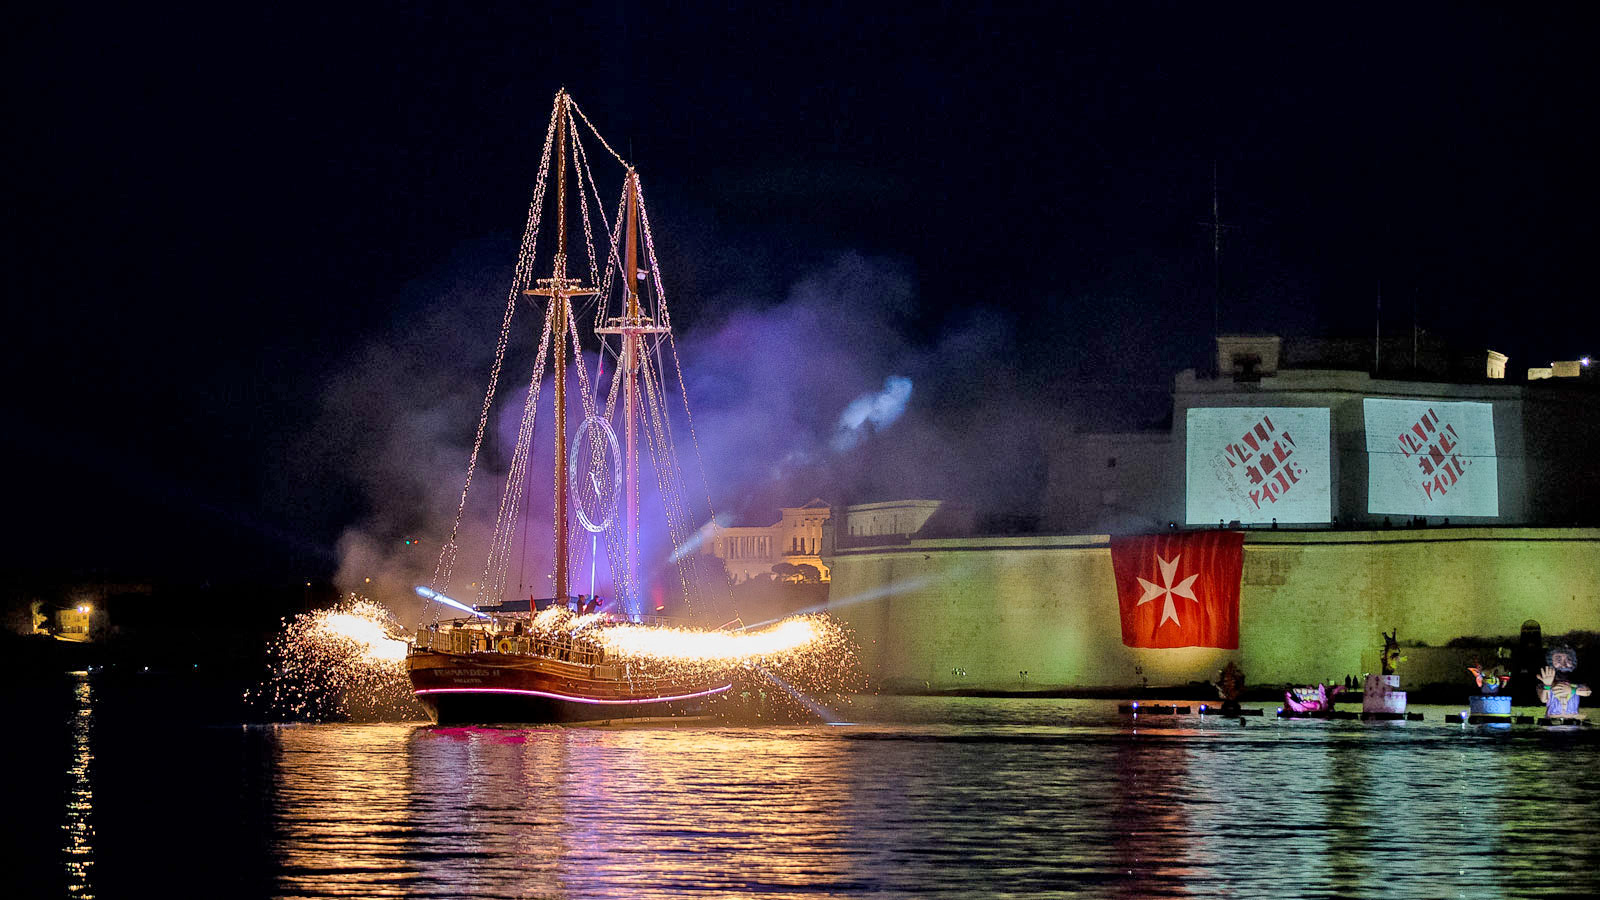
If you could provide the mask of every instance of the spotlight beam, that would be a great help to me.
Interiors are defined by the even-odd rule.
[[[417,594],[425,599],[435,601],[458,609],[481,618],[492,618],[489,614],[477,610],[432,589],[424,586],[416,586],[414,590]]]

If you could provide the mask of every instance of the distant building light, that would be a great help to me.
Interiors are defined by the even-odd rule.
[[[78,612],[83,613],[87,613],[90,611],[90,607],[87,605],[79,605],[78,608]]]

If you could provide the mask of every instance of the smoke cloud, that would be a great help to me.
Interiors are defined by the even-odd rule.
[[[778,508],[820,497],[837,504],[918,497],[967,503],[979,512],[1032,512],[1044,485],[1038,426],[1020,389],[1009,323],[981,313],[954,324],[934,340],[921,339],[913,280],[893,261],[846,255],[798,280],[783,297],[736,297],[720,305],[727,312],[692,323],[675,316],[692,424],[677,407],[673,425],[695,528],[716,514],[719,522],[766,525],[777,519]],[[325,394],[320,443],[323,463],[343,470],[364,511],[339,539],[339,587],[366,594],[414,620],[421,611],[413,587],[431,581],[441,547],[452,529],[505,294],[502,272],[479,272],[444,291],[421,315],[403,319],[357,354]],[[474,602],[532,368],[538,313],[525,306],[519,312],[491,427],[461,524],[459,561],[448,592],[459,600]],[[544,386],[529,471],[528,528],[516,545],[505,595],[549,595],[552,449],[549,445],[550,389]],[[646,573],[667,569],[675,549],[660,526],[643,536]],[[603,594],[608,587],[602,546],[595,585]],[[574,591],[588,592],[589,571],[574,573]],[[645,526],[660,498],[644,498]],[[568,421],[581,420],[574,400]]]
[[[869,425],[874,428],[881,429],[894,423],[904,412],[912,393],[912,380],[904,376],[894,375],[886,378],[883,389],[875,393],[864,394],[849,403],[840,416],[837,430],[832,443],[836,451],[843,452],[855,447],[863,437],[863,427]]]

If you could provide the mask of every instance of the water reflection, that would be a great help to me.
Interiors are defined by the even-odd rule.
[[[1034,895],[1064,890],[1115,897],[1240,896],[1505,896],[1596,887],[1593,823],[1600,808],[1597,744],[1586,737],[1481,735],[1446,726],[1373,728],[1351,723],[1182,723],[1132,728],[1090,708],[1037,704],[1003,713],[956,705],[945,712],[960,725],[937,724],[917,700],[910,723],[807,729],[435,729],[402,725],[280,729],[282,775],[277,789],[281,887],[293,896],[658,897],[707,893],[771,896],[882,894],[917,896]]]
[[[674,897],[692,894],[775,897],[880,895],[942,897],[1067,893],[1098,897],[1231,896],[1488,897],[1594,893],[1600,886],[1600,852],[1592,830],[1600,817],[1600,732],[1496,732],[1446,725],[1177,720],[1127,723],[1109,705],[1075,701],[921,700],[862,704],[866,724],[842,728],[437,728],[403,725],[161,730],[116,714],[119,694],[76,682],[59,745],[61,847],[69,896],[170,895],[316,897]]]
[[[1188,809],[1192,787],[1189,754],[1186,744],[1174,736],[1133,732],[1128,740],[1116,743],[1113,762],[1116,834],[1112,855],[1124,877],[1116,880],[1119,896],[1132,897],[1188,896],[1185,880],[1194,873],[1188,862],[1200,859],[1191,845]]]
[[[69,732],[71,758],[67,770],[69,780],[63,827],[65,835],[66,885],[69,896],[87,899],[95,897],[91,878],[94,861],[94,825],[92,817],[94,801],[91,767],[94,760],[93,744],[94,730],[94,692],[88,673],[74,673],[76,682],[72,689],[75,703],[71,713]]]
[[[277,770],[272,792],[278,824],[279,888],[288,896],[403,896],[418,874],[417,827],[408,799],[406,738],[412,727],[391,725],[355,727],[288,727],[272,730],[279,747]]]

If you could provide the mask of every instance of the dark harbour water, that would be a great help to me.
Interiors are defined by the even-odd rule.
[[[1428,722],[1398,724],[1152,719],[1133,726],[1100,701],[868,698],[843,712],[856,725],[753,728],[699,727],[436,729],[421,725],[203,726],[85,679],[13,700],[7,747],[8,878],[0,896],[153,897],[1036,897],[1537,897],[1600,893],[1600,730],[1488,732],[1440,722],[1441,707],[1424,707]]]

